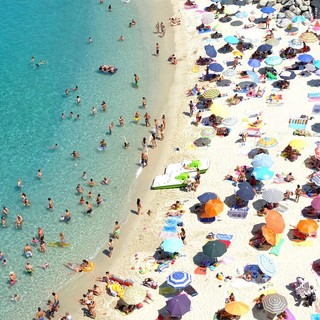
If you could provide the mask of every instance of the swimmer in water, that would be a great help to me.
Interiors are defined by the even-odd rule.
[[[77,104],[80,104],[81,103],[81,99],[80,96],[77,96],[76,101]]]
[[[77,91],[78,90],[78,86],[75,86],[75,88],[71,88],[72,91]]]
[[[6,220],[6,219],[3,215],[1,218],[1,224],[3,228],[6,228],[7,227]]]
[[[54,208],[53,200],[50,198],[48,198],[48,208],[49,210],[53,210]]]
[[[69,92],[68,87],[65,91],[65,94],[68,95],[69,95]]]
[[[91,114],[92,112],[92,114],[94,117],[97,113],[97,109],[94,105],[92,108]]]
[[[92,43],[93,41],[92,37],[89,37],[88,40],[89,43]]]
[[[128,149],[129,147],[129,143],[126,139],[124,142],[124,149]]]
[[[69,118],[72,119],[73,118],[73,114],[72,110],[69,114]]]
[[[19,178],[17,181],[17,185],[20,189],[21,188],[23,187],[22,182],[21,178],[20,180]]]
[[[32,55],[31,60],[30,62],[34,64],[35,62],[35,57],[33,56]]]
[[[87,176],[86,172],[83,172],[82,176],[81,176],[83,180],[87,180]]]
[[[42,177],[42,173],[41,169],[38,169],[37,176],[38,179],[41,179]]]
[[[104,110],[104,113],[107,109],[107,105],[105,101],[102,101],[101,108],[103,112]]]
[[[55,144],[49,148],[52,150],[57,150],[58,148],[58,144]]]
[[[40,267],[45,270],[46,269],[49,267],[49,263],[47,262],[45,263]]]
[[[89,186],[91,187],[95,186],[95,181],[94,183],[93,179],[90,179],[90,181],[88,183]]]
[[[124,36],[121,35],[118,40],[119,41],[124,41]]]
[[[7,216],[9,213],[10,212],[8,208],[7,207],[3,207],[2,214],[5,216]]]
[[[10,297],[10,298],[12,302],[17,303],[21,300],[21,297],[17,294],[15,294]]]
[[[59,235],[59,237],[60,241],[59,239],[60,245],[63,245],[66,241],[65,240],[64,233],[60,232]]]
[[[31,262],[27,261],[25,266],[25,270],[29,273],[31,273],[35,270],[34,269],[30,263]]]
[[[121,115],[119,119],[119,124],[121,127],[124,126],[124,119]]]
[[[83,189],[79,183],[76,188],[77,192],[80,194],[84,193],[83,192]]]
[[[37,245],[39,243],[39,239],[38,239],[35,237],[33,237],[31,241],[31,242],[33,245]]]
[[[107,147],[107,143],[106,143],[105,139],[102,139],[100,142],[100,148],[106,148]]]
[[[82,205],[85,203],[85,200],[83,196],[82,195],[79,201],[79,204]]]
[[[134,117],[136,124],[138,124],[140,117],[140,115],[138,111],[136,111]]]
[[[61,119],[65,119],[65,114],[64,111],[61,115]]]
[[[109,179],[105,177],[104,177],[102,181],[101,182],[102,185],[108,185],[109,183]]]
[[[71,154],[74,160],[76,160],[79,156],[81,154],[77,153],[79,152],[73,151]]]

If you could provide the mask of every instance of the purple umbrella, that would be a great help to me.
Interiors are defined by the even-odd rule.
[[[257,68],[261,66],[261,62],[259,60],[255,59],[249,59],[248,64],[249,66],[253,68]]]
[[[191,302],[189,298],[185,294],[181,294],[179,295],[174,297],[166,301],[166,309],[170,314],[171,316],[175,316],[177,317],[182,316],[191,310]]]
[[[221,64],[217,63],[213,63],[209,65],[208,68],[212,71],[216,72],[220,72],[224,70],[223,66]]]

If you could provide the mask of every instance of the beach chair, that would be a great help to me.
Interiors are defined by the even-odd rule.
[[[237,208],[231,207],[227,214],[230,218],[239,219],[245,219],[247,217],[249,209],[249,207]]]

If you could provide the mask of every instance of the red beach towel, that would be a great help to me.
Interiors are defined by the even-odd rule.
[[[196,268],[194,272],[195,274],[202,275],[206,275],[206,267],[202,267],[200,266]]]

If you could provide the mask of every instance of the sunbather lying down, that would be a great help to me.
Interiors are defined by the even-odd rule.
[[[177,216],[181,216],[183,215],[185,211],[184,210],[181,210],[177,211],[170,211],[166,213],[167,218],[168,217]]]

